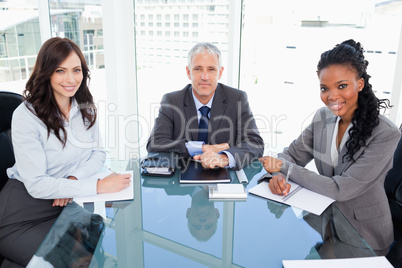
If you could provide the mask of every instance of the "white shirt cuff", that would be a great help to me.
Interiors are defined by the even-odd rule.
[[[202,149],[202,145],[205,144],[203,141],[187,141],[185,145],[188,151],[191,156],[199,155],[203,153]]]

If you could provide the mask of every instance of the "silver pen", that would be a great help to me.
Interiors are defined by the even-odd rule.
[[[282,199],[283,202],[286,201],[296,193],[303,188],[300,184],[298,187],[286,196],[285,195]]]
[[[285,185],[288,183],[290,176],[292,172],[293,166],[293,164],[290,164],[288,170],[287,175],[285,179]]]
[[[119,175],[120,174],[116,172],[109,167],[108,166],[108,170],[115,174],[115,175]]]
[[[290,164],[288,170],[285,180],[285,187],[286,185],[287,184],[288,184],[290,176],[292,172],[293,166],[293,164]]]

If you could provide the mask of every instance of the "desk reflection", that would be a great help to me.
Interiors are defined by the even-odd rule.
[[[186,216],[188,220],[188,228],[192,236],[199,241],[208,241],[213,235],[216,232],[218,220],[220,216],[219,210],[214,206],[214,202],[209,202],[208,191],[205,187],[199,187],[194,187],[194,193],[192,194],[191,207],[187,209]]]
[[[357,232],[350,232],[351,225],[336,206],[330,206],[319,216],[312,214],[303,215],[303,219],[322,236],[323,242],[317,243],[314,247],[322,259],[345,258],[349,258],[373,255],[375,255],[374,251],[366,246],[367,245]]]
[[[93,258],[100,238],[102,234],[105,224],[101,216],[90,212],[73,202],[65,207],[51,230],[36,253],[34,257],[27,267],[56,267],[61,268],[90,267],[103,267],[104,258],[100,248],[98,250],[97,257]]]
[[[139,170],[139,161],[130,162],[128,170],[133,170],[134,200],[107,203],[106,219],[101,220],[99,216],[79,207],[74,203],[67,206],[36,254],[36,259],[50,265],[37,265],[32,267],[48,267],[52,264],[57,267],[163,267],[282,267],[282,259],[311,259],[358,256],[362,257],[375,255],[337,209],[333,206],[319,217],[308,213],[296,214],[288,206],[251,195],[247,196],[247,201],[210,201],[206,185],[180,185],[177,171],[173,177],[141,177]],[[250,181],[244,186],[249,189],[257,184],[257,180],[265,173],[261,165],[243,169]],[[232,183],[239,183],[235,176]]]
[[[374,252],[368,248],[366,243],[362,239],[360,235],[356,232],[351,232],[352,226],[342,214],[336,206],[330,205],[320,216],[303,211],[302,218],[315,230],[322,236],[322,242],[318,242],[311,250],[309,255],[306,256],[306,259],[317,259],[317,253],[320,259],[349,258],[374,255]],[[273,201],[267,200],[267,209],[274,215],[276,219],[280,219],[283,214],[289,207]]]
[[[207,241],[215,234],[217,227],[220,214],[219,210],[215,207],[215,203],[209,200],[208,185],[198,185],[194,186],[188,185],[182,186],[177,184],[177,178],[161,178],[149,177],[144,179],[142,186],[152,188],[162,188],[168,196],[185,196],[187,195],[191,197],[190,207],[186,211],[185,217],[187,218],[187,226],[190,233],[194,238],[201,242]]]

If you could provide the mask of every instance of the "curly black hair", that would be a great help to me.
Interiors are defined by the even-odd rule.
[[[386,109],[391,107],[390,103],[388,99],[378,99],[375,95],[369,82],[370,75],[367,72],[368,61],[365,58],[363,54],[364,50],[360,43],[351,39],[343,42],[337,45],[332,49],[322,53],[317,66],[317,73],[331,65],[341,65],[351,67],[356,73],[357,79],[364,78],[364,88],[358,94],[358,107],[355,111],[352,121],[352,126],[349,130],[348,133],[350,137],[346,143],[347,153],[343,157],[343,161],[346,155],[348,161],[352,160],[354,163],[355,159],[352,157],[361,147],[366,145],[367,138],[371,136],[373,130],[379,123],[379,117],[380,109]]]

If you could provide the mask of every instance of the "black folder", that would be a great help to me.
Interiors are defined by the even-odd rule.
[[[194,161],[189,161],[182,169],[180,177],[180,183],[187,183],[187,184],[191,183],[200,184],[205,183],[209,184],[214,183],[227,183],[231,182],[231,178],[228,169],[226,168],[204,169],[200,162]]]

